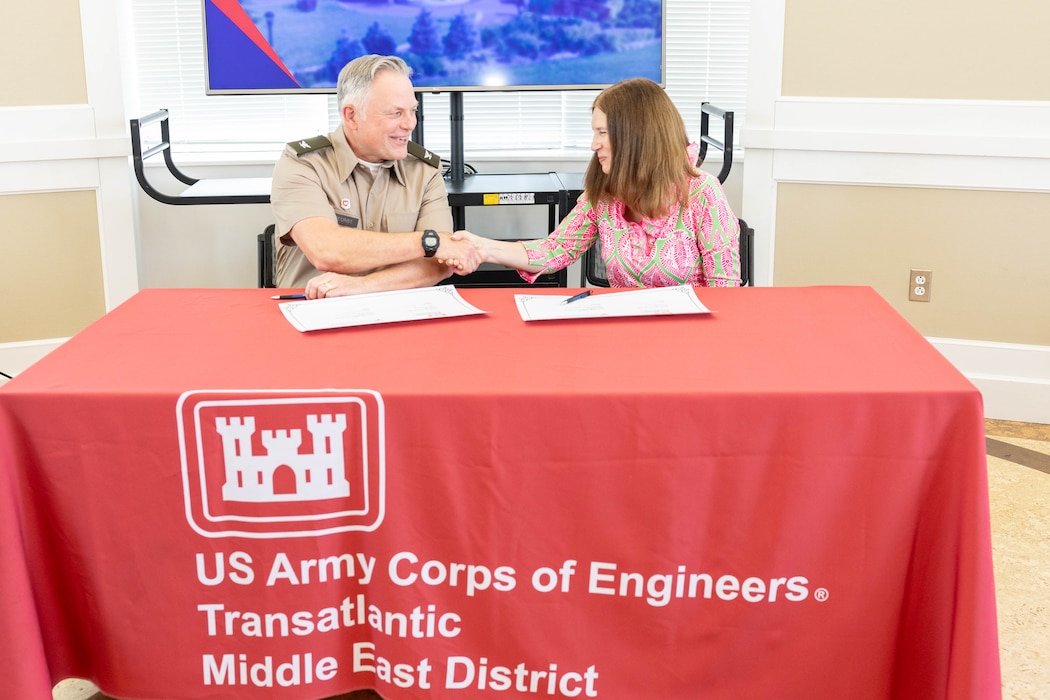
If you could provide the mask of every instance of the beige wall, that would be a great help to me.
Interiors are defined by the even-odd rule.
[[[3,251],[0,279],[0,294],[19,303],[7,305],[0,323],[0,344],[71,336],[102,315],[106,311],[96,189],[69,189],[68,176],[76,167],[56,160],[48,169],[46,161],[34,162],[31,158],[41,150],[26,149],[22,139],[32,142],[41,135],[9,134],[0,136],[5,186],[0,192],[0,247]],[[82,109],[88,98],[79,0],[43,0],[39,2],[5,2],[0,10],[0,63],[10,68],[3,73],[0,107],[6,119],[30,126],[16,115],[24,111],[42,115],[50,110]],[[52,130],[54,145],[70,138],[70,131]],[[72,125],[73,118],[57,122]],[[54,185],[44,173],[52,173]]]
[[[1031,118],[1050,98],[1050,43],[1044,38],[1050,23],[1050,1],[1008,0],[993,4],[971,0],[886,0],[877,3],[834,0],[785,0],[780,106],[786,114],[803,104],[810,121],[785,127],[785,149],[773,157],[794,165],[779,169],[774,211],[773,284],[865,284],[875,286],[924,336],[1050,347],[1050,194],[1045,173],[1048,131]],[[909,269],[932,269],[934,279],[930,303],[907,301]],[[865,104],[863,124],[835,121],[841,105]],[[807,133],[824,140],[817,147],[805,140]],[[924,116],[931,113],[946,117],[942,123]]]
[[[1023,100],[1050,100],[1050,79],[1045,71],[1050,64],[1050,41],[1045,40],[1050,23],[1050,3],[1043,0],[1001,0],[992,4],[981,0],[888,0],[859,2],[855,0],[786,0],[782,94],[786,95],[909,98]]]
[[[0,332],[0,343],[71,336],[105,313],[96,198],[94,190],[49,193],[0,196],[0,220],[5,224],[0,230],[0,247],[4,252],[3,273],[0,277],[0,297],[19,301],[5,306]]]
[[[87,103],[87,95],[81,27],[80,4],[78,0],[37,0],[32,2],[19,0],[7,0],[0,11],[0,65],[5,66],[0,93],[0,106],[54,105]]]
[[[776,285],[830,284],[863,284],[872,286],[924,335],[1050,346],[1050,235],[1045,235],[1050,221],[1050,194],[909,188],[814,185],[786,183],[779,186],[777,214],[777,251],[774,281]],[[930,302],[908,302],[908,274],[913,267],[933,271]]]

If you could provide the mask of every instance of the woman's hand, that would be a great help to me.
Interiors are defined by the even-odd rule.
[[[461,230],[452,233],[452,239],[471,242],[480,255],[482,262],[487,262],[533,273],[543,272],[544,268],[531,265],[526,251],[521,242],[495,239],[480,236],[465,230]]]
[[[480,236],[466,230],[458,230],[451,234],[451,240],[456,241],[465,241],[471,244],[478,253],[481,259],[480,262],[492,262],[491,257],[491,239]]]

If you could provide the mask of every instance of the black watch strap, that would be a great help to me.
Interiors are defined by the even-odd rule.
[[[435,255],[440,245],[440,238],[435,230],[431,229],[426,229],[423,233],[421,241],[425,257],[429,258]]]

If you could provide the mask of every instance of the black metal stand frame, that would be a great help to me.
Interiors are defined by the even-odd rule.
[[[270,193],[261,194],[219,195],[171,195],[161,192],[146,179],[144,161],[158,153],[163,153],[163,158],[169,173],[182,183],[191,186],[201,181],[185,174],[175,165],[171,153],[169,122],[169,114],[167,109],[162,109],[144,117],[130,120],[133,162],[133,166],[137,181],[144,191],[152,198],[163,203],[173,205],[188,205],[270,203]],[[143,147],[142,127],[160,121],[161,142],[147,149]]]

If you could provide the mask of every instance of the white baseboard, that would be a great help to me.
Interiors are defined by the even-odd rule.
[[[940,338],[927,338],[941,353],[981,391],[984,399],[985,417],[995,419],[1050,424],[1050,347]]]

